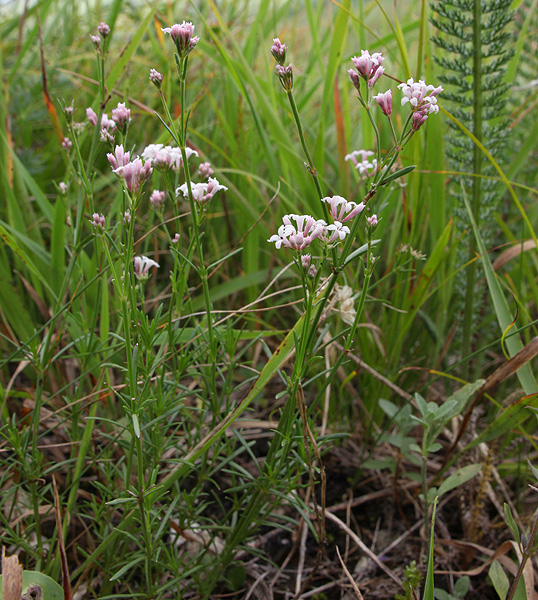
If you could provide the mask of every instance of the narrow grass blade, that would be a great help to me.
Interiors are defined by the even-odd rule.
[[[152,21],[155,10],[155,2],[152,7],[121,54],[117,62],[115,63],[106,79],[106,88],[109,90],[113,89],[120,77],[136,50],[151,21]]]
[[[488,287],[495,310],[501,331],[502,333],[509,328],[513,322],[513,318],[507,302],[500,285],[497,279],[472,212],[468,199],[464,197],[465,204],[476,240],[486,277]],[[527,395],[533,394],[538,392],[538,388],[535,377],[529,364],[525,364],[517,371],[517,375],[521,384]],[[519,336],[513,335],[505,339],[510,356],[514,356],[523,349],[523,345]]]

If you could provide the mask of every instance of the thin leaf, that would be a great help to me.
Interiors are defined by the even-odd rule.
[[[500,285],[497,279],[472,212],[468,199],[464,196],[464,200],[471,224],[477,243],[484,269],[489,290],[494,306],[501,332],[503,332],[513,323],[513,318]],[[527,395],[533,394],[538,391],[536,380],[528,362],[520,367],[517,373],[518,378]],[[523,349],[523,345],[518,335],[512,335],[506,339],[506,344],[511,356],[514,357],[517,353]]]

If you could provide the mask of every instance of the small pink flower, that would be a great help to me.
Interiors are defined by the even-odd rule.
[[[275,71],[284,89],[289,93],[293,88],[293,68],[292,63],[288,63],[290,64],[286,67],[280,64],[276,64]]]
[[[94,110],[90,107],[89,106],[86,110],[86,115],[91,125],[96,126],[97,124],[97,115]]]
[[[73,145],[70,139],[66,137],[65,136],[62,142],[62,147],[65,151],[69,151]]]
[[[374,97],[377,103],[383,112],[387,117],[391,117],[392,103],[392,93],[389,89],[386,93],[380,93]]]
[[[331,214],[334,220],[343,223],[351,219],[362,212],[365,207],[364,203],[357,204],[354,202],[348,201],[344,198],[340,196],[335,196],[331,197],[326,197],[321,199],[321,201],[326,203],[330,208]]]
[[[155,69],[151,68],[149,78],[152,83],[159,89],[160,89],[163,81],[163,75]]]
[[[95,48],[95,49],[99,51],[101,48],[101,38],[97,35],[90,35],[91,40]]]
[[[412,127],[413,131],[418,131],[426,121],[428,117],[428,113],[425,111],[415,111],[417,112],[413,112],[412,119]]]
[[[150,203],[152,204],[153,208],[157,210],[161,208],[165,201],[165,196],[166,196],[164,191],[157,190],[153,190],[152,194],[150,196]]]
[[[106,128],[102,128],[100,131],[100,140],[101,142],[113,144],[114,142],[114,137]]]
[[[378,223],[378,219],[376,214],[373,214],[373,215],[367,218],[367,224],[372,227],[376,227]]]
[[[130,113],[130,109],[127,109],[125,103],[118,103],[117,107],[112,110],[112,119],[118,128],[120,130],[124,130],[130,121],[131,120]]]
[[[375,152],[360,149],[362,150],[356,150],[351,153],[346,155],[344,159],[346,161],[351,161],[356,168],[359,163],[356,157],[359,157],[361,162],[367,161],[368,157],[373,156]]]
[[[119,168],[127,165],[130,161],[130,152],[125,152],[122,145],[117,145],[115,148],[114,154],[108,153],[107,158],[111,164],[113,171]]]
[[[180,236],[179,233],[176,233],[172,239],[172,243],[177,245],[178,244],[180,240]]]
[[[285,61],[286,55],[287,46],[281,43],[280,38],[273,38],[273,44],[271,47],[271,52],[273,56],[279,65],[283,66]]]
[[[131,219],[131,214],[129,210],[128,210],[124,212],[123,219],[123,223],[126,224],[130,223]]]
[[[60,182],[58,187],[59,187],[61,193],[65,195],[66,194],[68,189],[68,186],[64,181]]]
[[[114,120],[113,119],[109,119],[107,113],[102,114],[101,123],[101,128],[104,128],[108,130],[113,131],[116,129],[116,124]]]
[[[199,40],[197,36],[193,37],[194,27],[192,23],[183,21],[181,24],[175,24],[171,27],[167,28],[162,28],[163,32],[170,35],[176,46],[176,48],[180,58],[186,57],[195,47]]]
[[[372,159],[371,162],[367,160],[358,163],[356,167],[360,175],[366,177],[370,177],[374,175],[377,170],[377,159]]]
[[[104,40],[105,39],[106,39],[110,33],[110,28],[107,23],[101,21],[97,28],[98,32]]]
[[[274,242],[277,249],[279,249],[283,246],[297,250],[302,250],[308,246],[316,239],[321,237],[325,232],[327,228],[326,223],[322,220],[315,220],[311,215],[302,215],[290,214],[283,217],[283,225],[279,226],[278,233],[270,237],[267,242]]]
[[[139,280],[144,281],[148,279],[150,274],[149,270],[153,267],[161,268],[159,264],[153,260],[145,256],[137,256],[133,258],[133,268],[135,275]]]
[[[311,264],[311,255],[309,254],[303,254],[305,255],[301,255],[301,263],[306,272],[306,274],[312,278],[316,276],[318,269],[314,266],[316,265]]]
[[[74,108],[72,104],[70,105],[65,107],[64,112],[65,112],[66,120],[69,122],[71,122],[73,118],[73,116]]]
[[[199,165],[197,172],[199,176],[203,178],[207,178],[211,176],[214,172],[209,162],[204,162]]]
[[[344,240],[346,236],[350,233],[349,227],[345,226],[339,221],[335,221],[333,224],[326,226],[325,230],[323,234],[320,239],[323,242],[327,244],[332,244],[337,243]]]
[[[105,226],[105,217],[102,215],[97,214],[99,213],[95,213],[92,215],[92,219],[90,222],[96,230],[98,230],[103,231]]]
[[[149,177],[152,172],[152,167],[150,162],[143,163],[141,159],[137,157],[137,158],[125,165],[113,170],[118,176],[118,177],[123,180],[128,190],[132,193],[136,193]]]

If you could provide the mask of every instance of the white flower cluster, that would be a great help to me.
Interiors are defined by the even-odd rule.
[[[171,169],[178,172],[182,166],[182,157],[180,148],[176,147],[166,146],[162,144],[151,144],[146,147],[142,153],[142,158],[146,161],[150,162],[154,168],[164,171]],[[189,148],[186,148],[187,159],[194,155],[194,156],[198,157],[198,152]]]
[[[300,251],[307,247],[316,239],[326,244],[332,244],[343,240],[350,231],[349,227],[345,226],[340,222],[336,221],[332,224],[328,225],[324,220],[317,220],[309,215],[302,215],[290,214],[283,217],[283,224],[278,228],[278,233],[270,237],[268,242],[274,242],[277,249],[279,249],[283,246]]]

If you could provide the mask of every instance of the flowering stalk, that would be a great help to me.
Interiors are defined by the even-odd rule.
[[[139,320],[136,314],[137,308],[133,266],[135,209],[141,195],[136,192],[134,198],[130,196],[128,190],[124,189],[124,193],[131,208],[127,231],[124,238],[124,248],[123,277],[118,274],[110,250],[109,245],[103,237],[103,248],[113,275],[113,283],[121,303],[121,307],[126,355],[128,387],[129,401],[123,401],[124,408],[130,418],[131,446],[136,456],[137,468],[137,484],[138,488],[136,496],[139,507],[146,555],[145,566],[145,572],[148,597],[153,598],[153,581],[151,564],[153,555],[152,532],[150,522],[150,515],[146,502],[147,490],[144,463],[144,458],[140,428],[140,420],[139,416],[143,407],[137,400],[138,394],[136,375],[138,355],[138,344],[134,342],[131,329],[131,323],[135,323]],[[131,471],[130,464],[126,470],[125,490],[130,488],[130,475]],[[130,452],[129,463],[134,453]],[[98,224],[99,220],[94,217],[94,221]]]
[[[170,35],[176,46],[177,53],[175,57],[176,65],[180,86],[180,127],[177,137],[178,145],[181,151],[187,196],[189,201],[193,223],[193,237],[199,261],[198,272],[201,280],[205,307],[210,354],[210,363],[215,363],[217,352],[217,342],[212,322],[211,304],[208,281],[208,276],[204,261],[203,249],[200,234],[200,228],[203,216],[198,210],[194,198],[186,148],[187,132],[187,114],[185,109],[186,95],[186,82],[188,67],[188,56],[200,39],[193,35],[194,26],[184,21],[181,25],[175,24],[170,28],[166,28],[162,31]],[[217,395],[215,378],[211,377],[210,397],[216,401]],[[216,404],[213,411],[213,419],[216,419],[218,410]],[[163,102],[168,117],[170,118],[166,103]],[[153,81],[156,85],[161,83]],[[160,97],[164,99],[162,92]],[[170,120],[171,125],[174,121]]]

